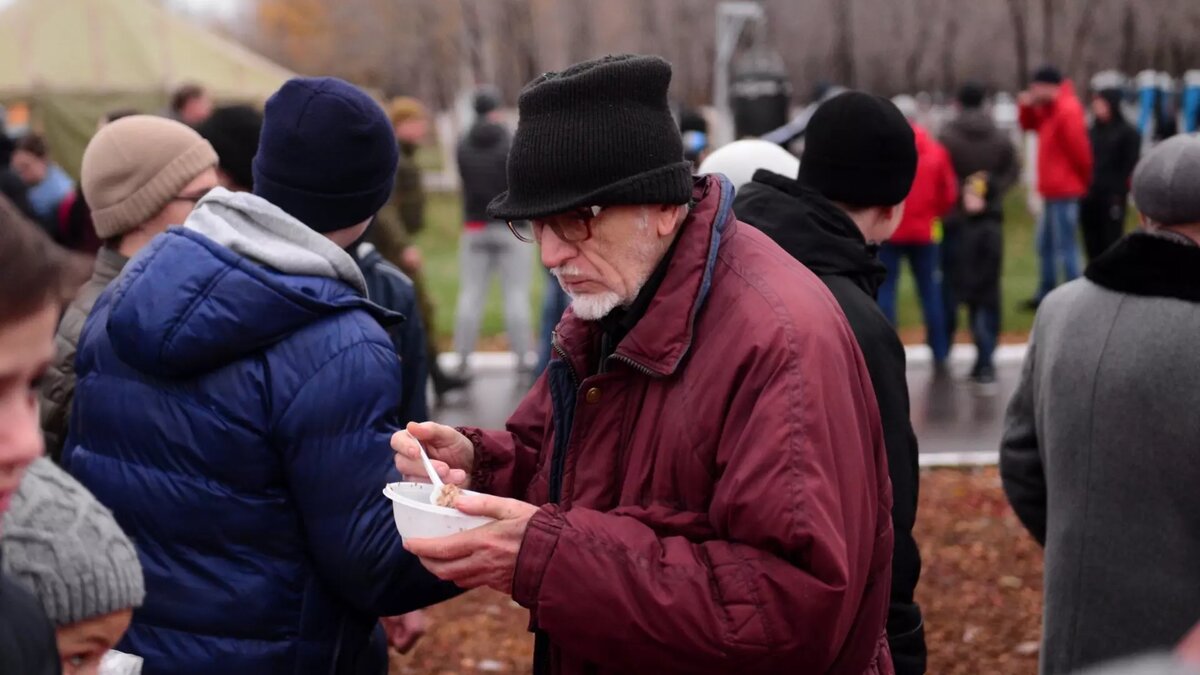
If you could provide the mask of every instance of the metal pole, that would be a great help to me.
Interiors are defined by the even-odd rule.
[[[713,104],[718,116],[710,134],[713,147],[719,147],[733,140],[732,114],[729,102],[729,69],[742,32],[748,23],[760,23],[764,17],[763,8],[756,2],[739,1],[719,3],[716,9],[716,46],[714,60]]]

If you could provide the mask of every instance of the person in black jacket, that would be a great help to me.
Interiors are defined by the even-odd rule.
[[[1103,253],[1123,235],[1131,176],[1139,158],[1141,138],[1137,131],[1125,118],[1121,109],[1122,93],[1119,89],[1106,89],[1094,94],[1091,104],[1094,120],[1089,133],[1094,159],[1093,177],[1089,190],[1080,207],[1080,219],[1086,251],[1089,263]]]
[[[413,281],[397,267],[390,263],[372,243],[362,241],[348,250],[362,272],[366,282],[368,299],[386,309],[402,314],[406,321],[386,328],[401,362],[403,390],[400,405],[400,417],[404,424],[410,421],[421,422],[429,420],[426,386],[429,370],[425,346],[423,319],[418,308]]]
[[[406,318],[403,322],[384,327],[392,341],[401,365],[401,395],[399,412],[401,423],[429,421],[426,384],[429,377],[429,366],[425,344],[425,328],[419,308],[414,282],[397,267],[388,261],[374,245],[366,240],[369,235],[346,250],[354,259],[362,273],[366,283],[368,300],[384,308],[401,314]],[[406,614],[380,619],[390,646],[403,654],[407,653],[426,632],[428,621],[424,610],[416,610]]]
[[[477,119],[457,147],[457,161],[462,182],[464,221],[460,258],[460,286],[456,315],[454,342],[463,364],[474,349],[485,308],[487,291],[493,275],[499,274],[504,302],[508,341],[521,366],[533,366],[526,362],[532,343],[531,315],[529,293],[532,277],[532,251],[511,235],[505,223],[491,219],[487,215],[488,204],[507,189],[507,161],[512,134],[499,121],[498,109],[500,101],[498,95],[489,88],[476,93],[474,104]]]
[[[985,89],[978,83],[965,83],[958,93],[959,114],[944,126],[939,139],[947,150],[960,184],[959,201],[945,219],[942,252],[943,296],[948,335],[953,342],[960,305],[967,304],[969,326],[976,348],[977,358],[970,374],[980,395],[993,395],[997,390],[994,357],[1001,328],[1001,281],[1004,245],[1004,199],[1020,176],[1020,157],[1011,139],[997,127],[990,113],[984,109]]]
[[[809,122],[798,180],[760,169],[735,198],[734,210],[739,219],[758,228],[824,281],[846,316],[865,359],[879,407],[893,488],[894,559],[887,631],[897,675],[919,675],[925,672],[926,653],[922,615],[912,596],[920,574],[921,559],[912,532],[917,510],[918,480],[917,441],[910,422],[905,350],[895,331],[876,303],[875,296],[887,273],[876,255],[878,244],[887,239],[897,227],[916,171],[917,157],[913,132],[902,114],[890,101],[858,92],[847,92],[826,102]]]

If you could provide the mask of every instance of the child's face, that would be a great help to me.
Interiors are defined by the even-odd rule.
[[[56,634],[58,650],[61,658],[63,675],[97,675],[103,655],[118,643],[128,628],[132,618],[132,609],[126,609],[57,628]]]
[[[38,383],[54,356],[53,336],[59,313],[58,304],[47,302],[43,308],[27,317],[0,326],[0,521],[6,512],[28,466],[43,453],[44,447],[40,432],[37,402]]]

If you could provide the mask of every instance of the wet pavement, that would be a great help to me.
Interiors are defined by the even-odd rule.
[[[909,367],[908,374],[911,410],[910,414],[919,443],[922,465],[992,464],[996,462],[1003,429],[1005,409],[1018,383],[1020,372],[1020,363],[998,365],[997,383],[985,391],[968,380],[970,365],[952,364],[950,375],[937,377],[928,365]]]
[[[1005,408],[1018,382],[1024,350],[1021,346],[1003,347],[997,355],[998,382],[990,391],[982,390],[966,379],[974,359],[973,348],[958,345],[950,357],[950,372],[936,377],[926,351],[910,347],[908,377],[913,425],[919,441],[922,465],[995,464],[1002,432]],[[517,375],[511,355],[477,355],[472,368],[474,377],[468,390],[449,394],[441,406],[433,406],[433,419],[444,424],[481,426],[488,428],[500,428],[528,389],[528,380]]]

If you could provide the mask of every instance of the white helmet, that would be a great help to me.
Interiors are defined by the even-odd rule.
[[[792,178],[798,176],[799,159],[777,144],[757,139],[746,139],[730,143],[714,151],[703,161],[698,169],[699,174],[721,173],[726,175],[737,189],[750,182],[758,169],[765,169]]]

